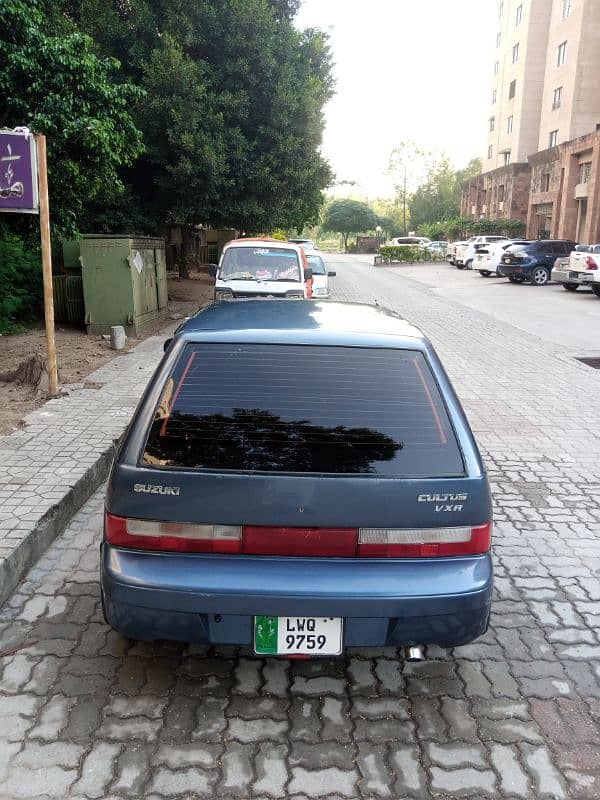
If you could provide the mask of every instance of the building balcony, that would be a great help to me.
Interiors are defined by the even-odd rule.
[[[575,186],[574,194],[574,198],[577,199],[587,198],[589,194],[589,183],[580,183]]]

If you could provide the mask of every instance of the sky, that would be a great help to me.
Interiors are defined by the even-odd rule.
[[[490,93],[497,0],[304,0],[296,23],[301,27],[320,27],[330,34],[336,82],[336,95],[325,108],[326,124],[322,151],[330,162],[338,180],[356,181],[358,186],[339,186],[332,191],[338,195],[358,194],[371,198],[393,195],[393,181],[386,174],[391,150],[402,141],[414,140],[423,148],[441,150],[448,154],[457,169],[465,166],[471,158],[483,155]]]

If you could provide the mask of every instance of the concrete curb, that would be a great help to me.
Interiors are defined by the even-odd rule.
[[[0,561],[0,607],[6,602],[27,572],[63,530],[77,511],[82,507],[108,476],[120,439],[119,438],[100,454],[97,459],[84,473],[46,513],[41,516],[27,537],[5,558]]]

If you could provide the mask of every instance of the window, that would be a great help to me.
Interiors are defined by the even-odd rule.
[[[590,179],[591,175],[591,169],[592,165],[591,162],[586,162],[579,165],[579,176],[578,183],[588,183]]]
[[[493,132],[495,127],[495,117],[493,116],[489,118],[489,128],[490,132]]]
[[[496,47],[499,47],[501,43],[501,32],[498,32],[496,39]]]
[[[188,343],[167,381],[150,427],[142,462],[160,468],[279,473],[361,474],[370,476],[435,477],[464,475],[464,466],[447,411],[424,355],[411,350],[267,344]]]
[[[555,110],[561,106],[562,94],[562,86],[554,89],[553,94],[552,109]]]
[[[489,160],[490,158],[491,160],[493,153],[493,146],[489,144],[487,156]]]
[[[541,184],[541,191],[544,192],[548,192],[550,187],[550,173],[545,173],[542,175]]]
[[[259,242],[256,247],[241,247],[233,246],[226,250],[223,256],[220,273],[222,279],[230,280],[248,276],[250,280],[272,280],[285,279],[298,282],[301,280],[300,267],[297,254],[291,250],[268,245]]]
[[[509,86],[509,92],[508,96],[510,100],[511,99],[515,97],[516,89],[516,79],[512,80]]]
[[[499,202],[503,202],[505,198],[505,186],[503,185],[499,185],[498,188],[498,200]]]
[[[497,100],[497,91],[495,88],[492,93],[492,104],[495,104]]]
[[[513,130],[513,117],[512,115],[507,118],[507,134],[511,134]]]
[[[504,165],[506,165],[510,164],[511,160],[511,152],[510,150],[503,152],[503,157]]]
[[[562,9],[562,20],[566,19],[570,16],[572,9],[572,0],[563,0]]]
[[[523,6],[522,4],[517,7],[516,12],[516,21],[515,26],[517,26],[522,22],[523,12]]]
[[[497,76],[499,71],[499,61],[496,61],[494,65],[494,76]]]
[[[513,46],[512,51],[512,63],[517,63],[519,59],[519,43],[518,43]]]
[[[549,147],[553,147],[557,146],[558,142],[558,130],[555,130],[550,132],[549,137]]]
[[[500,2],[499,7],[499,11],[498,15],[500,19],[501,18],[503,14],[504,6],[504,2]]]
[[[557,66],[561,66],[561,65],[565,64],[566,59],[567,41],[565,41],[559,45],[557,53]]]

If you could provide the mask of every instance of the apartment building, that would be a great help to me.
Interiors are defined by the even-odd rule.
[[[483,158],[483,173],[513,162],[526,162],[529,154],[537,151],[544,84],[547,48],[552,10],[552,0],[504,0],[498,3],[498,21],[494,44],[494,60],[492,70],[492,85],[489,110],[487,150]]]
[[[461,212],[468,217],[519,218],[527,221],[527,235],[532,238],[550,236],[588,242],[600,241],[600,77],[600,0],[504,0],[499,3],[493,62],[492,89],[487,146],[481,175],[463,185]]]

